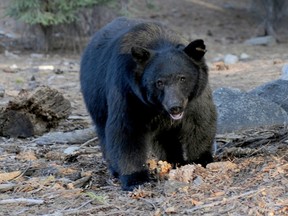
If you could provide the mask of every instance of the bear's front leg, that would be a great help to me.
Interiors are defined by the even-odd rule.
[[[121,182],[122,188],[124,190],[130,191],[139,185],[143,184],[149,180],[148,173],[148,169],[146,164],[147,156],[147,146],[145,141],[145,137],[143,133],[143,129],[137,128],[137,125],[129,124],[124,124],[123,121],[114,121],[107,125],[106,130],[106,154],[108,162],[113,171],[119,173],[119,178]],[[127,117],[126,120],[127,123]]]

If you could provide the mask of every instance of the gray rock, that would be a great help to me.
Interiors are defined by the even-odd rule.
[[[277,43],[275,38],[272,36],[265,36],[261,37],[257,37],[251,38],[245,41],[244,44],[249,45],[275,45]]]
[[[234,64],[238,62],[239,60],[238,56],[231,54],[227,54],[224,58],[224,63],[227,64]]]
[[[281,78],[283,80],[288,80],[288,64],[285,64],[282,69],[282,73]]]
[[[250,94],[258,95],[258,96],[262,97],[267,100],[272,101],[280,106],[288,113],[288,80],[278,79],[279,80],[272,81],[265,84],[261,86],[257,87],[251,91],[250,90]]]
[[[249,55],[245,53],[241,53],[240,58],[241,61],[246,61],[250,59],[250,56]]]
[[[80,147],[78,146],[70,146],[64,150],[64,154],[69,155],[74,153],[80,149]]]
[[[224,133],[251,128],[263,126],[281,125],[285,124],[288,120],[288,116],[284,109],[283,109],[277,104],[273,102],[265,100],[264,98],[235,89],[225,88],[216,89],[213,93],[214,101],[216,105],[218,113],[218,118],[217,133]]]

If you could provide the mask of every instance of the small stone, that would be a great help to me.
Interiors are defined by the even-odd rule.
[[[41,65],[37,68],[39,68],[39,70],[54,70],[54,66],[52,65]]]
[[[18,68],[19,67],[15,64],[14,64],[9,67],[9,68],[13,70],[17,70]]]
[[[194,184],[198,186],[199,186],[204,182],[202,177],[200,176],[196,176],[196,177],[193,181]]]
[[[239,61],[239,60],[238,56],[231,54],[227,54],[224,58],[224,63],[227,64],[234,64]]]
[[[3,69],[4,72],[9,73],[17,73],[19,70],[18,66],[15,64],[12,65],[8,67]]]
[[[80,149],[80,147],[78,146],[71,146],[69,147],[64,150],[64,154],[68,155],[72,154],[76,151]]]
[[[241,53],[240,58],[240,60],[244,61],[250,59],[250,56],[249,55],[245,53]]]

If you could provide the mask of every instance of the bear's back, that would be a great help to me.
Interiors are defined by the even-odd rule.
[[[184,45],[188,43],[185,39],[168,27],[158,22],[152,21],[146,21],[144,22],[140,20],[126,20],[133,23],[129,26],[129,29],[120,36],[121,38],[121,53],[130,53],[132,47],[136,47],[136,46],[154,50],[165,48],[165,49],[170,46],[177,46],[179,43]]]
[[[124,17],[116,19],[98,31],[93,37],[90,48],[102,49],[106,48],[110,50],[113,45],[113,40],[118,42],[115,44],[120,44],[120,50],[117,50],[122,54],[130,54],[132,46],[138,46],[150,49],[158,49],[162,47],[160,46],[166,47],[170,45],[174,46],[180,44],[188,44],[186,40],[168,27],[158,22],[138,19],[128,19]]]

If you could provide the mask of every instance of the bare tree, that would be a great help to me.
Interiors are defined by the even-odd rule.
[[[277,39],[276,29],[277,27],[278,22],[286,15],[287,15],[288,9],[288,1],[286,0],[252,0],[252,9],[256,11],[258,14],[262,15],[263,24],[264,30],[264,34],[266,35],[270,35],[276,38]]]

